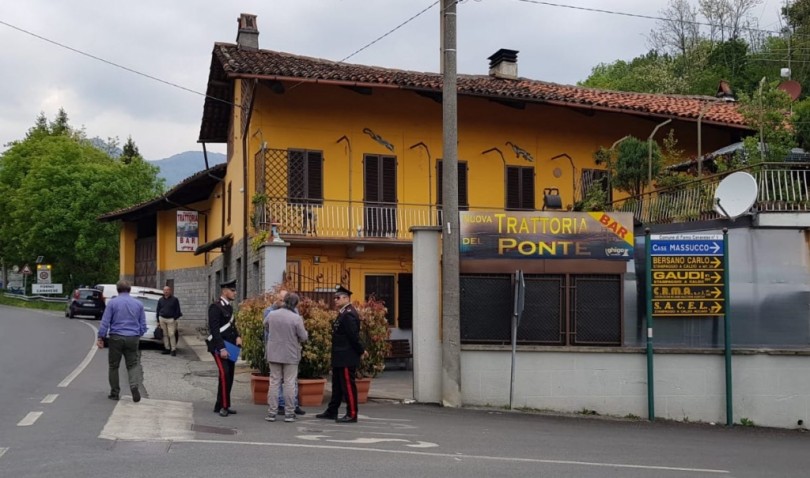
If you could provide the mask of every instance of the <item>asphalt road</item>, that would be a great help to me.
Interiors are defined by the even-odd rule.
[[[157,476],[323,477],[368,476],[391,478],[422,476],[461,477],[541,476],[546,477],[805,477],[810,466],[810,434],[796,431],[637,421],[531,414],[493,410],[449,409],[432,406],[378,402],[360,406],[360,423],[343,425],[315,418],[316,408],[293,424],[264,422],[264,407],[243,401],[243,389],[236,393],[239,414],[223,418],[212,413],[214,380],[212,364],[201,362],[187,348],[177,357],[163,356],[154,348],[142,351],[148,397],[136,405],[125,395],[119,403],[107,400],[106,351],[95,353],[85,368],[67,385],[66,381],[92,350],[96,320],[68,320],[57,314],[0,307],[0,476],[18,477]]]

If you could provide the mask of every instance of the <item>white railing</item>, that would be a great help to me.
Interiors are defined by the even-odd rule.
[[[610,204],[607,209],[615,211],[632,212],[636,218],[643,223],[685,222],[718,218],[718,214],[713,211],[715,190],[722,179],[732,172],[745,171],[753,175],[758,184],[758,193],[754,208],[759,211],[777,212],[788,211],[810,211],[810,164],[802,163],[762,163],[694,180],[672,188],[655,190],[640,196],[621,199]]]

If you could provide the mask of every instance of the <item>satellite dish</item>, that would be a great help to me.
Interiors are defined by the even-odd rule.
[[[756,200],[758,192],[757,182],[753,176],[745,172],[736,172],[731,174],[722,180],[716,189],[714,197],[714,210],[719,214],[729,219],[735,219],[749,211]]]
[[[793,102],[800,96],[802,88],[798,82],[794,80],[787,80],[779,84],[777,89],[787,92]]]

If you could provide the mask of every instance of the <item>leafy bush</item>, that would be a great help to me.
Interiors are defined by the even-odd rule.
[[[247,299],[241,302],[236,317],[236,324],[242,338],[242,347],[241,356],[249,365],[253,369],[262,375],[269,375],[269,366],[265,358],[263,315],[263,310],[273,303],[273,295],[268,293],[257,297]]]
[[[328,374],[331,367],[332,323],[338,314],[322,301],[314,301],[308,298],[302,298],[298,308],[304,320],[304,324],[309,336],[309,340],[303,344],[299,366],[299,378],[321,378]]]
[[[361,321],[360,334],[360,340],[369,355],[362,360],[357,372],[360,377],[375,377],[385,369],[385,358],[389,352],[390,345],[387,340],[390,336],[390,331],[386,317],[387,308],[381,302],[371,299],[366,303],[355,304]]]

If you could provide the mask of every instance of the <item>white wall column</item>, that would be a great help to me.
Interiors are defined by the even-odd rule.
[[[274,242],[267,242],[261,246],[260,250],[263,255],[264,263],[263,286],[265,292],[272,290],[274,286],[282,283],[287,263],[287,249],[291,244],[283,241]]]
[[[442,354],[440,313],[441,281],[440,249],[441,227],[412,227],[413,239],[413,339],[412,343],[414,378],[414,397],[416,401],[424,403],[441,403],[442,393]]]

